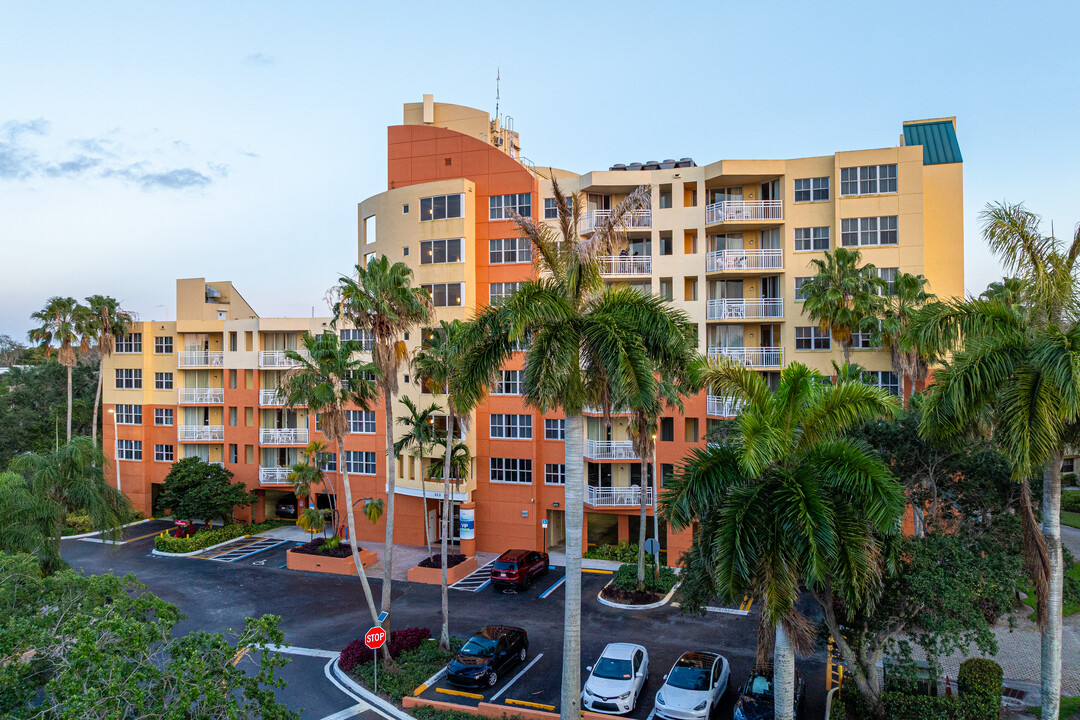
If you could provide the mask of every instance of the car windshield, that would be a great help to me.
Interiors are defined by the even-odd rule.
[[[496,561],[494,564],[494,569],[499,570],[507,570],[512,571],[517,569],[516,563],[508,562]]]
[[[607,679],[630,679],[632,676],[632,667],[630,661],[625,659],[616,659],[601,657],[592,671],[595,677]]]
[[[772,697],[773,693],[772,684],[768,678],[760,675],[753,678],[749,686],[749,693],[756,697]]]
[[[709,686],[709,670],[695,667],[676,666],[672,670],[668,677],[667,684],[677,688],[698,691],[708,690]]]
[[[471,637],[460,650],[461,655],[489,658],[493,656],[496,643],[496,641],[479,637]]]

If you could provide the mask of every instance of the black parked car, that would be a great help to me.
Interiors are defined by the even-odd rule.
[[[513,665],[524,661],[528,652],[528,640],[526,630],[515,627],[491,625],[485,627],[472,636],[455,655],[447,667],[447,680],[453,684],[469,686],[494,686],[498,681],[500,674]]]
[[[298,501],[294,495],[289,495],[283,497],[278,500],[275,506],[276,515],[280,518],[296,520],[298,517]]]
[[[774,715],[773,680],[773,671],[772,666],[754,669],[740,690],[740,696],[735,706],[733,716],[735,720],[771,720]],[[795,679],[794,717],[798,720],[802,716],[800,711],[804,693],[804,681],[796,668]]]

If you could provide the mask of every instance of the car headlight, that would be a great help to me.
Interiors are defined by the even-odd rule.
[[[584,694],[591,697],[595,695],[594,694],[587,686],[584,689]]]
[[[661,705],[665,705],[666,704],[661,693],[658,692],[656,699],[657,703]]]
[[[630,697],[631,693],[630,691],[627,692],[619,696],[619,699],[624,700]]]
[[[701,703],[697,705],[694,709],[696,711],[700,711],[705,709],[707,705],[707,701],[702,701]]]

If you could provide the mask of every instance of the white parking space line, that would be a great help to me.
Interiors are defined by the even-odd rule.
[[[331,671],[331,668],[334,666],[335,660],[330,658],[324,667],[324,674],[341,692],[360,703],[367,705],[361,698],[346,687],[337,679]]]
[[[279,652],[285,654],[289,654],[313,657],[320,657],[333,659],[339,657],[340,652],[318,649],[293,646],[266,645],[267,650]]]
[[[498,692],[492,696],[488,702],[494,702],[504,693],[521,677],[538,661],[543,657],[543,653],[539,653],[530,663],[523,668]]]
[[[703,609],[707,612],[727,614],[742,616],[746,616],[750,614],[750,611],[723,607],[705,606]],[[673,602],[669,604],[675,608],[681,607],[678,602]]]
[[[566,578],[565,575],[561,578],[550,587],[541,594],[539,595],[540,599],[545,599],[554,592],[561,586],[565,583]]]
[[[494,559],[486,564],[450,586],[452,589],[469,592],[478,592],[486,587],[490,584],[490,567],[494,564]]]
[[[364,703],[359,703],[355,705],[324,717],[322,720],[343,720],[354,717],[368,710],[369,706]]]

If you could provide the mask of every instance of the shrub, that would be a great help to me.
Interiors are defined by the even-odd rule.
[[[848,720],[847,709],[839,691],[833,697],[832,703],[830,709],[828,720]]]
[[[638,555],[638,545],[624,541],[614,545],[599,545],[590,549],[584,553],[583,557],[591,559],[609,560],[627,563],[636,563]]]
[[[1067,491],[1062,493],[1061,505],[1061,509],[1070,512],[1080,512],[1080,491]]]
[[[1000,665],[991,660],[983,658],[970,658],[961,663],[957,680],[957,685],[961,696],[969,695],[993,698],[1000,702],[1003,690],[1003,671]]]
[[[430,568],[434,568],[438,569],[442,567],[440,554],[436,554],[430,558],[426,557],[418,563],[418,567]],[[464,554],[452,554],[448,553],[447,558],[447,568],[451,568],[465,561],[466,557]]]
[[[71,534],[81,534],[93,532],[96,529],[92,520],[88,514],[81,512],[71,512],[66,515],[64,523],[66,529],[70,529]]]
[[[1064,473],[1061,477],[1061,482],[1063,487],[1072,487],[1078,485],[1078,475],[1075,473]]]
[[[647,565],[645,575],[645,591],[666,595],[678,581],[678,576],[668,567],[662,565],[659,579],[656,578],[653,568]],[[637,568],[636,564],[623,564],[615,573],[612,582],[613,587],[623,590],[636,590],[638,586],[637,579]]]
[[[998,720],[1000,701],[987,696],[972,695],[953,697],[918,695],[909,695],[897,692],[884,692],[882,696],[882,702],[886,717],[892,720]]]
[[[292,548],[291,552],[300,554],[321,555],[336,558],[343,558],[350,557],[352,552],[350,543],[343,543],[340,537],[335,536],[334,538],[326,539],[319,537],[313,539],[307,542]]]
[[[420,627],[413,627],[391,631],[388,641],[390,656],[395,658],[402,653],[415,649],[432,637],[429,629]],[[342,670],[348,672],[358,665],[370,662],[374,659],[374,651],[366,647],[363,638],[352,640],[341,652],[338,663]]]
[[[258,524],[232,524],[209,530],[200,530],[190,537],[184,538],[175,538],[168,534],[156,536],[153,547],[160,552],[173,553],[185,553],[203,549],[245,535],[256,534],[280,526],[280,522],[272,521]]]

